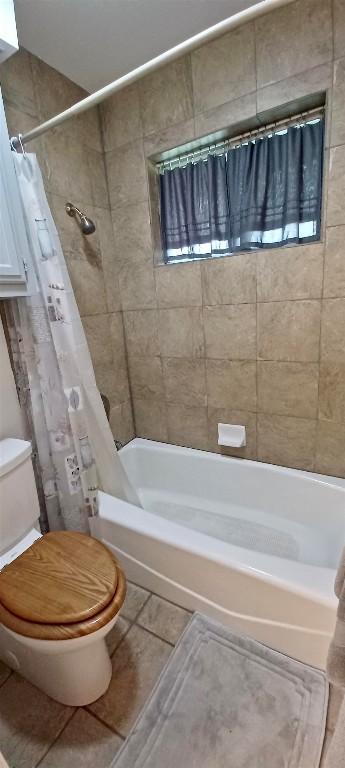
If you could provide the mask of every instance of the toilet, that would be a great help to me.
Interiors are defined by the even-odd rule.
[[[31,444],[22,440],[8,438],[0,441],[0,659],[54,699],[66,705],[83,706],[99,698],[107,690],[112,674],[111,663],[105,639],[117,620],[126,593],[126,580],[120,565],[109,550],[98,540],[81,533],[69,531],[57,531],[42,535],[38,527],[39,507],[31,457]]]

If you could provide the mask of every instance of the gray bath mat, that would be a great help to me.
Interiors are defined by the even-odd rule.
[[[147,703],[113,764],[117,768],[318,768],[325,727],[328,696],[328,687],[323,673],[291,659],[248,638],[238,636],[219,624],[197,614],[191,620],[179,642]]]

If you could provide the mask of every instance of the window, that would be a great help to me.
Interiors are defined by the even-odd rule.
[[[251,134],[241,141],[230,140],[202,149],[188,156],[183,156],[159,164],[161,232],[165,262],[177,262],[225,255],[244,250],[275,247],[289,244],[310,242],[320,239],[324,119],[321,113],[315,111],[302,121],[297,119],[276,127]]]

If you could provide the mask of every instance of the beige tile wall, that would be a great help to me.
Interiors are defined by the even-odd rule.
[[[115,260],[118,271],[137,435],[215,451],[218,420],[247,425],[248,446],[234,454],[311,470],[345,476],[345,0],[298,0],[217,39],[110,98],[102,107],[104,144],[115,240]],[[323,240],[318,244],[235,256],[212,262],[158,266],[151,231],[157,229],[157,209],[150,204],[146,157],[214,131],[243,123],[259,113],[286,105],[292,113],[298,106],[298,99],[327,90],[328,117],[327,121]]]
[[[120,295],[114,256],[114,238],[104,163],[103,144],[98,111],[94,109],[67,123],[62,127],[46,134],[28,148],[37,151],[53,216],[59,232],[75,294],[89,344],[99,388],[109,398],[111,406],[110,422],[115,438],[125,442],[133,437],[134,433],[123,329]],[[82,89],[35,57],[22,50],[0,67],[0,78],[10,134],[23,133],[81,99],[86,94]],[[66,215],[64,205],[69,199],[96,222],[96,233],[89,237],[83,237],[75,221]]]

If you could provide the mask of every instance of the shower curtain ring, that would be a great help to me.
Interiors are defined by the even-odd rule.
[[[23,155],[24,155],[25,157],[26,153],[22,140],[22,138],[23,134],[18,133],[18,141]]]

